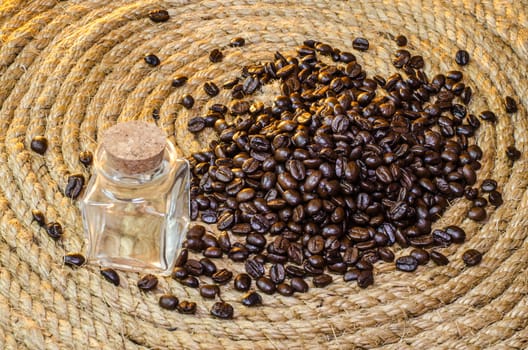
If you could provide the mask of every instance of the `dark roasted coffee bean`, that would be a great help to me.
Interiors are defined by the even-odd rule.
[[[468,249],[470,250],[467,250],[463,253],[462,258],[464,262],[467,266],[473,266],[477,265],[481,262],[482,258],[482,252],[481,254],[478,250],[472,249]]]
[[[466,238],[466,236],[465,231],[461,228],[457,226],[449,226],[445,228],[445,232],[451,237],[452,242],[459,244],[464,242]]]
[[[100,271],[101,275],[109,282],[115,285],[115,286],[119,286],[120,282],[120,278],[118,274],[114,269],[108,268],[102,268]]]
[[[209,81],[204,84],[203,88],[206,94],[212,97],[217,96],[220,91],[216,84],[213,82]]]
[[[249,276],[250,275],[253,279],[258,279],[258,278],[263,276],[265,272],[264,265],[261,263],[253,259],[247,259],[245,263],[245,270]]]
[[[276,288],[275,284],[272,280],[267,277],[262,277],[258,278],[256,282],[257,287],[263,292],[267,294],[272,294],[275,292]]]
[[[261,295],[254,291],[249,291],[251,292],[247,292],[242,298],[241,301],[244,306],[250,307],[257,306],[262,304],[262,299]]]
[[[491,112],[493,111],[486,110],[486,111],[481,112],[479,116],[482,120],[492,122],[496,122],[497,119],[495,113]]]
[[[178,280],[181,284],[191,288],[198,288],[200,283],[199,284],[199,280],[196,277],[192,276],[188,276],[184,278]]]
[[[397,46],[403,47],[401,46],[406,46],[408,41],[407,42],[407,38],[403,35],[398,35],[395,39]]]
[[[416,259],[412,256],[403,256],[396,259],[396,268],[399,270],[407,272],[411,272],[417,269],[418,263]]]
[[[208,299],[214,299],[215,297],[220,295],[220,290],[218,286],[219,285],[211,284],[200,285],[199,291],[201,296]]]
[[[395,257],[394,254],[390,248],[386,247],[379,247],[378,250],[378,254],[381,259],[382,260],[386,262],[390,262],[394,261]]]
[[[290,277],[303,277],[305,276],[305,272],[304,269],[294,265],[289,265],[285,267],[286,274]]]
[[[452,239],[450,235],[446,233],[446,231],[438,229],[434,229],[432,233],[432,237],[435,244],[435,245],[442,246],[448,246],[452,243]]]
[[[232,39],[231,38],[229,45],[229,46],[234,47],[241,47],[245,45],[245,39],[241,37],[236,37]]]
[[[183,267],[187,261],[188,259],[188,250],[184,248],[182,248],[176,259],[175,266],[178,267]]]
[[[228,253],[230,251],[231,247],[231,243],[230,238],[228,232],[224,231],[220,233],[218,237],[218,242],[219,246],[224,253]]]
[[[41,211],[37,210],[32,210],[32,217],[35,222],[37,222],[38,225],[42,227],[46,225],[46,219],[44,215]]]
[[[208,276],[212,276],[217,270],[217,268],[214,262],[213,262],[208,258],[207,257],[205,258],[200,259],[200,265],[201,263],[203,269],[202,272],[204,275]]]
[[[364,51],[368,50],[369,46],[369,42],[367,39],[360,37],[358,37],[353,40],[353,48],[360,51]]]
[[[140,290],[145,291],[150,291],[154,289],[158,284],[158,278],[155,276],[151,274],[147,274],[138,280],[137,285]]]
[[[487,214],[484,208],[475,206],[469,209],[467,216],[469,216],[467,217],[475,221],[481,221],[486,219],[487,215]]]
[[[178,304],[177,308],[178,312],[184,314],[193,314],[196,312],[196,308],[197,306],[195,302],[187,301],[182,301]]]
[[[360,270],[356,268],[353,268],[349,270],[344,274],[343,279],[346,282],[357,280]]]
[[[292,278],[290,283],[295,292],[304,293],[306,293],[309,289],[309,287],[305,280],[299,277],[296,277]]]
[[[503,204],[503,202],[502,195],[497,191],[491,191],[489,194],[488,199],[490,204],[495,205],[493,206],[497,207]]]
[[[82,254],[78,253],[69,253],[65,255],[63,260],[65,264],[72,267],[76,267],[81,266],[85,263],[86,259],[85,258]]]
[[[59,223],[55,222],[51,222],[45,225],[47,234],[52,238],[52,239],[57,240],[63,235],[63,231],[62,227]]]
[[[210,52],[209,56],[209,60],[213,63],[217,63],[222,61],[223,57],[224,57],[222,52],[218,49],[214,49]]]
[[[41,155],[43,155],[46,151],[48,147],[48,143],[47,139],[43,136],[35,136],[31,141],[30,146],[31,150]]]
[[[157,66],[160,64],[160,60],[156,55],[152,54],[149,54],[144,57],[144,61],[149,65],[153,67]]]
[[[83,151],[79,153],[79,160],[83,165],[87,167],[93,164],[93,153],[89,151]]]
[[[178,306],[179,302],[178,298],[176,296],[169,294],[165,294],[161,296],[160,297],[158,303],[161,308],[168,310],[176,310]]]
[[[358,272],[357,277],[357,283],[360,288],[366,288],[374,283],[374,279],[372,270],[362,270]]]
[[[188,81],[188,77],[180,75],[173,78],[171,85],[175,88],[183,86]],[[189,96],[191,95],[186,95]]]
[[[469,53],[465,50],[459,50],[456,52],[455,59],[456,63],[459,65],[463,66],[468,64],[470,59]]]
[[[276,284],[282,283],[285,280],[286,276],[286,271],[283,264],[273,264],[270,269],[269,274],[271,280]]]
[[[482,207],[482,208],[486,207],[488,203],[486,199],[483,197],[478,197],[473,200],[473,205],[476,207]]]
[[[178,280],[186,278],[188,275],[188,271],[183,267],[175,267],[172,272],[171,277],[174,279]]]
[[[484,179],[480,187],[483,192],[490,192],[496,190],[497,186],[497,182],[495,180],[491,179]]]
[[[187,94],[183,95],[180,103],[187,109],[191,109],[194,105],[195,100],[194,99],[191,95]],[[204,123],[205,125],[205,120]]]
[[[203,272],[203,267],[199,260],[193,259],[188,259],[184,266],[191,275],[196,276],[200,276]]]
[[[321,275],[314,276],[312,281],[314,286],[314,287],[323,288],[328,285],[333,281],[333,279],[330,275],[326,274],[319,274]]]
[[[426,264],[429,260],[429,254],[426,250],[419,248],[415,248],[410,252],[410,256],[411,256],[417,260],[418,265],[422,265]]]
[[[235,277],[234,282],[234,288],[239,291],[247,291],[250,289],[251,285],[251,280],[250,276],[244,273],[240,273]]]
[[[430,253],[430,257],[433,262],[437,265],[441,266],[446,265],[450,262],[449,261],[447,257],[441,253],[435,250],[432,250]]]
[[[294,289],[289,284],[285,283],[281,283],[276,286],[276,291],[280,294],[284,296],[290,296],[294,294]]]
[[[234,274],[230,271],[226,269],[221,269],[212,275],[212,280],[216,283],[221,284],[225,284],[229,282],[232,278]]]
[[[514,161],[518,160],[521,156],[521,152],[514,146],[508,146],[506,152],[507,157],[511,160]]]
[[[234,314],[234,310],[232,306],[228,303],[222,301],[214,303],[210,311],[211,315],[212,315],[218,318],[225,319],[232,319]]]
[[[190,132],[195,133],[202,131],[205,127],[205,119],[201,117],[194,117],[190,119],[187,124],[187,127]]]
[[[223,252],[221,248],[217,247],[209,247],[204,250],[203,255],[208,258],[221,258],[223,254]]]
[[[85,180],[84,181],[84,176],[81,174],[75,174],[70,176],[69,175],[66,187],[64,192],[65,196],[72,199],[76,199],[80,194],[83,188]]]
[[[167,10],[159,9],[157,10],[155,10],[149,11],[148,16],[152,21],[157,23],[169,21],[170,16]]]
[[[505,99],[505,111],[508,113],[516,113],[518,110],[517,103],[512,97],[508,96],[506,96]]]

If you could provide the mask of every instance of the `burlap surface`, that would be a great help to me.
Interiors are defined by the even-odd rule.
[[[210,0],[206,1],[113,1],[1,0],[0,13],[0,349],[292,349],[319,348],[343,349],[364,348],[403,349],[520,349],[528,347],[528,249],[527,134],[528,2],[524,1],[293,1]],[[105,281],[93,265],[74,270],[62,264],[63,254],[84,249],[81,221],[77,204],[62,195],[68,173],[90,173],[78,161],[79,151],[94,150],[100,132],[120,120],[141,119],[151,121],[154,107],[160,110],[160,124],[185,155],[202,148],[209,133],[196,139],[185,130],[188,117],[203,113],[211,103],[228,101],[230,92],[223,89],[218,97],[209,100],[200,86],[208,79],[220,83],[239,74],[242,65],[270,58],[277,49],[286,53],[309,37],[351,51],[353,37],[361,35],[371,40],[369,52],[356,55],[369,74],[394,72],[389,59],[396,46],[389,35],[406,34],[411,48],[425,57],[428,74],[456,68],[454,53],[461,47],[471,52],[471,63],[462,69],[475,94],[469,110],[494,109],[499,119],[495,125],[484,123],[475,139],[486,154],[478,178],[495,177],[506,201],[482,224],[465,219],[468,201],[455,201],[436,226],[457,223],[469,233],[467,243],[442,250],[452,262],[443,268],[430,263],[413,274],[395,271],[392,264],[376,264],[375,285],[364,290],[335,276],[331,286],[293,297],[264,296],[264,307],[247,309],[237,302],[241,295],[229,288],[222,293],[225,300],[235,305],[234,321],[214,320],[207,311],[213,302],[201,300],[196,290],[186,289],[171,279],[162,279],[159,290],[198,301],[197,315],[185,316],[158,308],[158,293],[144,294],[136,289],[137,273],[121,274],[123,285],[117,288]],[[31,209],[39,209],[66,228],[62,242],[53,242],[31,218]],[[467,269],[459,257],[469,247],[485,252],[481,265]],[[31,138],[45,134],[51,145],[43,157],[28,149]],[[171,21],[157,25],[145,15],[156,8],[169,9]],[[518,114],[506,114],[501,100],[508,94],[521,101]],[[513,166],[505,156],[506,147],[513,144],[524,154]],[[193,93],[198,103],[187,112],[178,103],[184,93]],[[207,53],[216,48],[224,48],[224,62],[211,65]],[[154,69],[145,65],[142,58],[149,52],[157,54],[163,63]],[[171,79],[180,73],[190,77],[183,88],[171,88]],[[242,35],[248,44],[241,48],[226,48],[230,38]]]

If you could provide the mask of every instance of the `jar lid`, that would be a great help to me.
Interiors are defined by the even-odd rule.
[[[103,134],[101,145],[107,153],[108,159],[116,170],[126,174],[138,174],[148,172],[157,168],[162,161],[164,151],[166,144],[166,136],[162,130],[154,124],[142,121],[128,121],[117,124],[106,130]]]

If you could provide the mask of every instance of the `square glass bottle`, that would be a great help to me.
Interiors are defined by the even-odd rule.
[[[80,204],[87,243],[87,255],[88,261],[104,266],[118,269],[166,275],[171,273],[189,223],[189,163],[184,159],[178,158],[174,146],[161,130],[155,124],[138,121],[132,121],[117,124],[105,131],[95,155],[92,175]]]

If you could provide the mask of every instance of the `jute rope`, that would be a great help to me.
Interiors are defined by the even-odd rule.
[[[528,57],[528,1],[348,1],[316,0],[292,1],[210,0],[206,1],[38,0],[4,0],[0,2],[0,254],[0,349],[294,349],[317,348],[343,349],[364,348],[403,349],[522,349],[528,347],[528,163],[527,75]],[[462,69],[476,96],[469,108],[475,113],[488,108],[498,113],[497,124],[484,123],[475,139],[486,155],[478,178],[496,178],[505,201],[483,224],[466,219],[467,201],[456,201],[436,225],[458,224],[468,232],[468,242],[442,250],[452,262],[443,268],[430,263],[413,274],[397,272],[391,264],[376,264],[375,285],[363,290],[334,275],[334,283],[323,289],[315,288],[291,298],[264,295],[264,307],[253,309],[238,304],[240,294],[228,288],[222,297],[236,306],[234,321],[213,320],[208,311],[212,304],[171,279],[161,279],[158,293],[142,294],[135,285],[139,275],[121,273],[123,284],[116,288],[101,277],[97,267],[88,266],[75,270],[62,265],[64,253],[84,250],[81,220],[76,203],[62,195],[68,174],[88,171],[78,160],[79,151],[94,150],[100,132],[118,121],[137,119],[152,121],[152,109],[159,109],[159,123],[185,156],[206,146],[210,132],[194,138],[185,128],[190,117],[203,114],[212,103],[226,103],[230,96],[226,89],[210,100],[201,87],[209,79],[221,84],[240,73],[241,66],[271,58],[276,50],[287,53],[308,37],[326,42],[335,47],[350,50],[354,36],[368,37],[372,48],[356,57],[370,75],[394,72],[389,56],[397,48],[389,35],[406,34],[411,48],[424,56],[428,75],[455,68],[454,53],[461,47],[471,52],[471,63]],[[163,291],[198,302],[198,314],[188,316],[160,309],[156,302]],[[60,242],[52,241],[30,216],[34,208],[62,224],[66,233]],[[477,248],[485,254],[481,265],[466,269],[460,257],[467,248]],[[43,157],[30,150],[29,143],[35,135],[46,135],[50,147]],[[167,23],[154,23],[146,17],[149,10],[167,8],[172,18]],[[521,102],[517,114],[505,114],[502,99],[508,94]],[[515,145],[524,155],[512,165],[505,155],[506,146]],[[197,101],[192,111],[185,110],[178,104],[184,93],[191,93]],[[142,57],[149,52],[158,55],[163,63],[154,69],[145,65]],[[213,48],[223,48],[224,61],[210,64],[208,54]],[[172,78],[181,74],[190,77],[186,85],[177,89],[171,87]],[[230,38],[244,36],[247,44],[241,48],[227,48]],[[275,91],[267,90],[255,98],[264,99]],[[231,270],[242,270],[240,264],[230,264]]]

